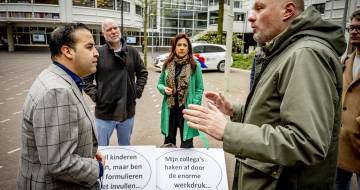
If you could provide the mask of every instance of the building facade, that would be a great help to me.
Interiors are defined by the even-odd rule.
[[[151,5],[149,17],[149,37],[148,44],[162,47],[170,45],[170,40],[180,32],[186,32],[189,36],[193,36],[207,29],[208,23],[208,0],[153,0]]]
[[[121,0],[33,0],[0,0],[0,38],[2,43],[7,43],[9,47],[9,51],[13,51],[17,48],[32,46],[47,47],[50,33],[58,26],[64,23],[77,22],[81,22],[88,25],[94,37],[96,44],[100,44],[105,43],[101,34],[101,22],[107,18],[113,18],[120,26],[121,22]],[[143,16],[144,12],[142,0],[123,0],[123,13],[124,17],[123,22],[125,34],[129,35],[130,44],[135,45],[140,45],[140,40],[142,35],[143,25]]]
[[[9,43],[9,50],[12,51],[16,48],[32,46],[48,46],[47,42],[50,34],[58,25],[71,22],[82,22],[86,24],[90,27],[97,44],[103,44],[104,40],[101,34],[101,22],[106,18],[112,18],[121,26],[121,6],[123,2],[123,22],[124,32],[130,45],[140,46],[143,39],[144,0],[27,0],[0,0],[0,39],[2,44]],[[159,47],[168,47],[172,38],[179,32],[185,32],[194,39],[198,36],[209,31],[217,31],[217,22],[219,9],[218,0],[148,0],[149,7],[148,16],[148,46]],[[224,32],[229,25],[233,24],[233,32],[244,34],[243,37],[246,46],[253,46],[257,44],[252,40],[252,30],[247,19],[251,11],[252,0],[234,0],[234,7],[231,14],[229,8],[230,0],[225,0],[224,13]],[[325,19],[340,25],[345,25],[349,23],[349,17],[353,11],[360,8],[360,0],[305,0],[305,6],[313,6],[318,9]],[[227,14],[234,18],[228,20]],[[348,2],[347,10],[345,5]]]
[[[353,11],[360,9],[360,0],[305,0],[305,6],[313,6],[322,14],[324,19],[330,21],[334,22],[334,23],[342,26],[346,26],[350,21],[349,19]],[[346,2],[348,3],[347,8],[346,6]]]

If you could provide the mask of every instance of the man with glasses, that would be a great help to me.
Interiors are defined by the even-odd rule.
[[[342,118],[342,122],[339,141],[339,153],[337,175],[336,183],[337,185],[337,190],[349,190],[351,185],[351,179],[354,172],[357,175],[358,189],[360,189],[360,10],[356,10],[351,17],[351,23],[347,30],[350,35],[350,42],[356,49],[345,62],[345,69],[343,75],[343,96],[342,101],[343,105]]]

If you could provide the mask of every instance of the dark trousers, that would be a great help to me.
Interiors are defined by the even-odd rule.
[[[357,181],[357,188],[352,188],[351,185],[353,173],[348,171],[337,168],[336,179],[336,190],[348,190],[355,189],[360,190],[360,175],[357,175],[356,173]]]
[[[164,144],[172,143],[172,144],[176,145],[177,128],[179,127],[180,128],[181,144],[180,148],[193,148],[193,140],[192,138],[185,141],[183,141],[183,130],[184,120],[183,116],[182,111],[184,108],[185,107],[175,107],[170,109],[169,128],[169,132],[167,137],[165,137],[165,141]]]

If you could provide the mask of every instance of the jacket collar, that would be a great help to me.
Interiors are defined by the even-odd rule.
[[[88,117],[93,121],[93,117],[86,103],[80,90],[75,82],[71,77],[70,75],[66,73],[63,69],[53,64],[50,64],[50,65],[48,68],[49,71],[57,75],[63,79],[70,84],[71,88],[75,95],[81,103],[82,104],[84,109],[87,116]],[[95,138],[97,142],[97,132],[95,127],[93,124],[93,122],[91,122]]]
[[[353,65],[356,55],[356,51],[354,51],[345,62],[345,66],[346,68],[344,74],[345,75],[347,76],[348,80],[351,80],[347,82],[351,83],[350,84],[350,86],[355,83],[359,81],[360,81],[360,74],[356,75],[358,76],[353,76],[353,72],[352,71]],[[355,81],[354,79],[355,77]]]
[[[81,92],[83,88],[84,88],[85,84],[81,77],[80,77],[76,74],[63,65],[57,62],[58,61],[53,61],[53,65],[54,64],[63,69],[74,81],[80,90]]]
[[[128,52],[128,50],[126,42],[123,38],[120,39],[121,47],[120,53],[124,52]],[[113,51],[115,50],[113,49],[112,49],[110,45],[107,43],[106,42],[107,49]]]

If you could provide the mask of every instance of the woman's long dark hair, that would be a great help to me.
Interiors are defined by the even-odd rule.
[[[196,64],[194,58],[193,59],[192,46],[190,40],[186,33],[179,33],[176,37],[171,40],[171,44],[170,53],[166,61],[165,62],[163,69],[165,69],[173,60],[176,55],[175,49],[176,51],[176,46],[177,42],[181,39],[186,39],[186,40],[188,44],[188,54],[192,70],[195,71],[196,69]]]

